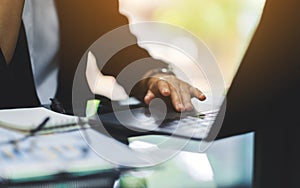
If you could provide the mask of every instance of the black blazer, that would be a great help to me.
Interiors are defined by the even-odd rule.
[[[219,134],[219,138],[245,133],[251,131],[255,131],[255,162],[254,183],[255,187],[298,187],[300,178],[299,153],[299,137],[300,123],[299,119],[300,73],[300,24],[299,20],[300,16],[300,1],[296,0],[271,0],[266,3],[261,22],[247,51],[244,57],[241,65],[229,91],[227,97],[227,107],[223,125]],[[223,117],[218,117],[219,120]]]
[[[56,6],[58,13],[60,28],[60,63],[59,82],[57,96],[65,106],[70,106],[72,97],[72,88],[74,75],[81,58],[89,47],[100,37],[110,31],[121,26],[128,24],[127,18],[118,12],[118,0],[56,0]],[[0,108],[37,106],[40,105],[35,89],[32,73],[25,32],[22,24],[16,50],[10,66],[6,65],[3,55],[0,52],[0,84],[1,88],[0,97]],[[113,56],[102,70],[104,74],[116,76],[128,65],[136,60],[150,57],[147,52],[136,45],[132,45],[120,51]],[[135,73],[136,77],[141,77],[147,70],[159,67],[164,67],[167,65],[160,61],[152,59],[150,64],[137,70]],[[121,37],[137,39],[127,29]],[[118,80],[122,85],[126,85],[127,79]],[[83,80],[83,84],[87,87],[85,80]]]
[[[20,28],[19,34],[17,42],[15,51],[11,61],[9,65],[7,65],[1,49],[0,52],[0,109],[6,108],[25,107],[39,106],[40,105],[35,88],[33,77],[32,69],[30,61],[28,48],[27,44],[27,40],[23,23]]]
[[[56,4],[58,12],[60,24],[61,45],[60,54],[61,61],[60,66],[58,97],[64,104],[70,104],[74,74],[81,59],[89,47],[101,36],[117,28],[128,24],[127,18],[118,12],[119,8],[117,0],[56,0]],[[103,74],[116,76],[130,63],[140,59],[150,57],[147,52],[136,45],[132,45],[120,51],[113,56],[102,69]],[[147,70],[159,67],[164,67],[167,65],[160,61],[152,59],[151,63],[147,63],[147,66],[137,69],[134,73],[136,77],[141,77]],[[127,30],[119,37],[126,38],[136,38]],[[128,79],[117,80],[122,84],[126,86]],[[115,38],[106,45],[108,46],[121,38]],[[84,56],[84,61],[86,61],[86,56]],[[84,75],[83,69],[81,72]],[[83,81],[82,84],[86,84]]]

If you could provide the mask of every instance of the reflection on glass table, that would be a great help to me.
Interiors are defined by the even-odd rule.
[[[215,141],[209,149],[204,153],[199,153],[191,151],[181,151],[174,157],[164,163],[154,167],[143,170],[131,171],[122,175],[119,184],[120,187],[145,187],[149,188],[166,187],[180,188],[185,187],[194,188],[237,187],[251,187],[253,166],[254,133],[246,134]],[[138,137],[130,138],[130,147],[139,150],[142,148],[146,150],[152,147],[156,147],[155,143],[162,141],[168,137],[162,136],[144,136],[142,137]],[[197,148],[197,141],[190,141],[189,143],[190,147],[186,148]]]

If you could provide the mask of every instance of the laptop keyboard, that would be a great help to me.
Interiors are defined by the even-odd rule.
[[[147,108],[136,108],[129,111],[125,110],[117,111],[113,113],[104,114],[100,116],[101,122],[108,125],[111,127],[115,126],[116,128],[120,128],[125,127],[133,131],[140,132],[144,134],[148,132],[152,132],[154,134],[173,135],[186,138],[201,139],[206,137],[216,117],[218,111],[208,111],[204,113],[200,114],[196,114],[193,112],[186,112],[182,113],[172,112],[166,114],[164,118],[158,110],[151,114]]]
[[[210,112],[206,114],[202,114],[198,116],[188,116],[180,118],[172,119],[165,119],[157,129],[159,131],[166,131],[172,134],[183,134],[186,136],[202,138],[206,137],[210,129],[210,128],[214,121],[217,114],[217,112]]]

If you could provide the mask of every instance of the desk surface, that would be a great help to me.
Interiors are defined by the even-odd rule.
[[[122,175],[120,183],[124,185],[133,179],[141,179],[149,188],[156,187],[202,187],[251,187],[253,164],[253,145],[254,135],[252,134],[243,135],[215,141],[213,145],[208,149],[206,153],[198,154],[200,153],[182,151],[177,155],[163,164],[144,170],[127,172]],[[134,141],[149,142],[149,140],[155,141],[159,140],[159,137],[163,138],[165,136],[156,136],[156,138],[146,139],[152,136],[144,136],[131,139],[131,143]]]
[[[166,187],[180,188],[183,187],[199,188],[218,187],[251,187],[253,165],[254,133],[247,134],[215,141],[213,144],[205,153],[195,153],[182,151],[175,157],[162,164],[144,171],[136,171],[124,174],[122,178],[129,181],[134,177],[137,179],[143,179],[139,182],[146,182],[147,188]],[[131,140],[131,143],[135,141],[149,142],[146,137],[140,137]],[[160,139],[157,136],[156,139]]]
[[[253,133],[229,138],[216,141],[213,144],[205,153],[199,153],[184,151],[180,151],[177,155],[163,163],[153,167],[141,170],[127,171],[122,174],[120,181],[121,187],[132,187],[132,182],[136,182],[141,183],[149,188],[164,187],[171,187],[175,188],[188,187],[203,188],[212,187],[251,187],[253,159]],[[130,140],[131,148],[137,141],[139,144],[146,143],[151,144],[147,138],[152,136],[146,136],[142,137],[137,137]],[[162,136],[155,136],[157,137],[149,139],[154,141],[164,137]],[[112,173],[115,179],[116,174]],[[30,171],[29,166],[26,170]],[[122,156],[119,151],[118,155]],[[24,168],[27,164],[23,164]],[[72,181],[77,181],[76,178]]]

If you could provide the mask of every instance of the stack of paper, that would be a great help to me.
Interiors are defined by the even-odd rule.
[[[0,110],[0,127],[4,127],[6,128],[13,129],[21,131],[27,131],[32,130],[36,128],[48,117],[50,118],[45,127],[50,127],[64,125],[76,124],[77,118],[78,117],[57,113],[55,112],[50,110],[43,107],[38,107],[34,108],[22,108],[16,109]]]

